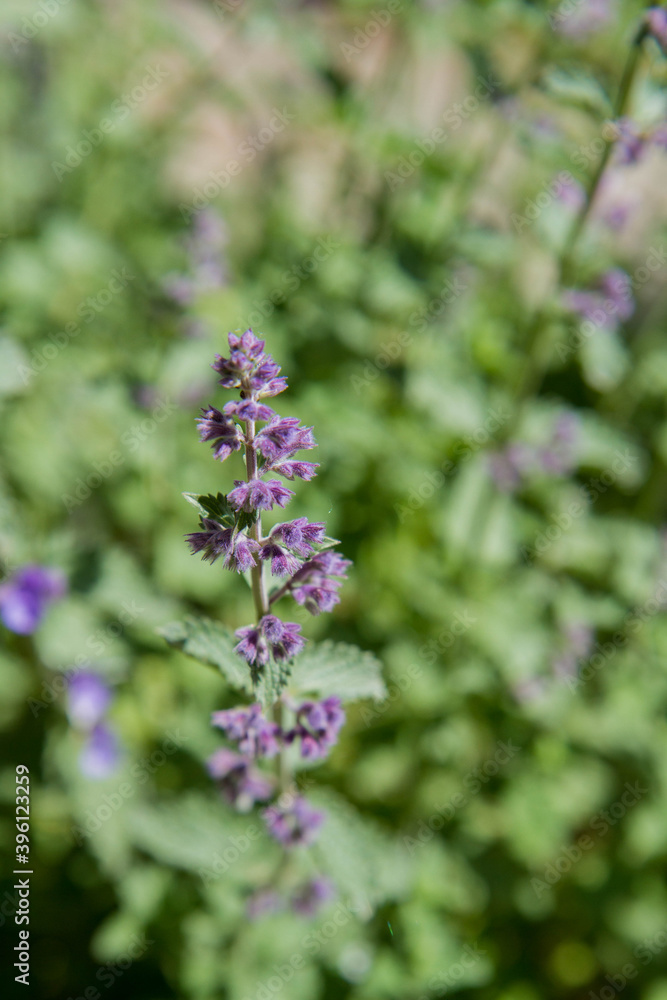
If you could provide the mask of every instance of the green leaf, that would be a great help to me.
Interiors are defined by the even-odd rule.
[[[205,495],[200,495],[184,492],[182,496],[198,510],[200,517],[213,519],[228,527],[234,526],[236,514],[235,510],[229,503],[226,496],[219,492],[216,496],[211,494]]]
[[[557,69],[545,73],[543,78],[546,89],[553,95],[567,103],[607,116],[611,116],[612,110],[608,97],[602,88],[592,77],[578,73],[570,73]]]
[[[236,641],[232,633],[221,624],[206,618],[198,618],[190,616],[183,621],[171,623],[157,630],[170,645],[181,650],[188,655],[220,670],[228,682],[233,687],[252,693],[253,689],[250,676],[238,654],[233,651]]]
[[[292,671],[292,665],[283,661],[276,661],[271,656],[268,663],[261,668],[260,675],[262,681],[261,688],[261,698],[264,708],[267,709],[274,704],[286,686]]]
[[[352,899],[358,907],[359,915],[369,917],[374,909],[388,900],[403,898],[409,894],[412,877],[412,864],[404,847],[374,823],[366,819],[345,799],[330,790],[317,790],[308,795],[312,803],[327,814],[314,849],[322,869],[336,884],[342,896]]]
[[[382,676],[382,666],[379,660],[370,653],[353,646],[328,640],[321,643],[309,645],[293,664],[289,692],[296,695],[312,694],[321,697],[336,694],[345,702],[366,698],[382,700],[388,695]]]

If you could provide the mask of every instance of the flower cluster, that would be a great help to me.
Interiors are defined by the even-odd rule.
[[[280,481],[312,480],[318,464],[301,459],[299,453],[316,447],[312,428],[302,426],[297,418],[280,416],[264,401],[283,392],[288,385],[276,361],[264,351],[265,343],[248,330],[241,334],[228,334],[229,357],[217,356],[213,364],[222,388],[239,390],[240,399],[227,402],[221,410],[210,404],[197,420],[200,440],[210,445],[214,459],[223,462],[239,451],[245,455],[246,478],[235,480],[228,495],[191,498],[200,511],[200,530],[186,536],[192,552],[212,563],[221,558],[225,567],[236,572],[250,572],[256,613],[255,621],[236,630],[235,652],[249,664],[253,683],[265,678],[264,698],[275,707],[275,721],[265,717],[260,702],[213,713],[212,721],[234,746],[219,748],[207,764],[225,799],[239,811],[247,811],[260,802],[268,803],[262,814],[269,834],[287,850],[309,845],[316,837],[325,816],[299,794],[289,776],[289,748],[296,748],[304,760],[323,759],[336,742],[345,718],[338,696],[295,703],[281,694],[290,662],[306,644],[299,623],[284,621],[273,612],[273,605],[288,595],[314,615],[334,609],[350,562],[331,550],[336,543],[325,536],[325,524],[302,517],[274,524],[265,536],[262,527],[262,512],[287,506],[295,492]],[[326,881],[315,878],[292,893],[291,909],[308,916],[331,895]],[[254,916],[283,907],[284,898],[271,887],[256,893],[248,907]],[[279,756],[278,780],[263,771],[258,762]],[[265,570],[280,581],[271,594],[266,591]]]
[[[83,669],[72,676],[69,681],[67,695],[67,713],[72,726],[85,734],[85,741],[79,757],[80,770],[87,777],[93,779],[103,779],[113,773],[117,766],[120,756],[118,742],[112,729],[105,720],[112,698],[111,690],[104,680],[97,674]]]
[[[575,446],[577,437],[578,425],[574,414],[564,410],[555,420],[548,443],[540,446],[521,442],[510,443],[503,450],[489,453],[489,468],[491,477],[500,491],[510,493],[520,488],[526,480],[541,474],[545,475],[557,476],[569,474],[576,466]]]
[[[257,623],[237,630],[237,650],[252,667],[264,667],[272,656],[276,661],[288,661],[304,647],[298,623],[284,622],[268,612],[271,604],[288,594],[313,614],[331,610],[339,600],[338,591],[350,563],[338,554],[318,549],[326,544],[324,524],[302,517],[275,525],[264,538],[258,524],[261,512],[285,507],[295,493],[275,478],[311,480],[318,465],[295,458],[296,453],[316,447],[311,427],[303,427],[297,418],[280,416],[262,400],[283,392],[287,384],[276,361],[264,351],[264,344],[249,329],[241,335],[229,334],[230,357],[217,356],[213,365],[222,387],[240,389],[241,400],[228,402],[221,410],[209,405],[197,421],[201,441],[211,444],[214,458],[222,462],[241,449],[245,451],[247,480],[236,480],[226,499],[233,515],[231,524],[211,516],[202,516],[200,530],[187,536],[192,552],[213,563],[221,557],[225,566],[238,572],[261,571],[263,564],[268,562],[272,576],[286,578],[280,589],[267,600]]]
[[[635,306],[630,277],[620,268],[612,268],[601,276],[595,289],[569,289],[565,291],[563,300],[566,308],[603,330],[614,330],[620,322],[625,322],[634,314]]]
[[[66,591],[66,584],[63,576],[59,571],[38,565],[28,565],[18,569],[13,576],[0,586],[0,618],[5,626],[15,633],[24,635],[33,633],[39,625],[49,605],[63,596]]]

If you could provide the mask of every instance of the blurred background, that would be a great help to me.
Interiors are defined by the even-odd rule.
[[[665,58],[655,37],[632,48],[646,5],[625,1],[405,0],[264,3],[259,0],[3,0],[1,8],[0,363],[0,663],[4,872],[13,869],[15,766],[28,765],[31,777],[31,996],[255,1000],[271,997],[417,1000],[460,992],[479,999],[667,997],[667,670],[665,503],[667,440]],[[388,699],[354,706],[335,752],[311,777],[339,797],[339,822],[328,845],[340,894],[327,913],[247,919],[244,901],[266,876],[266,841],[232,847],[248,823],[219,801],[203,763],[220,742],[209,726],[210,711],[236,703],[221,676],[168,647],[156,629],[195,611],[238,627],[248,621],[250,594],[236,576],[191,556],[183,538],[197,518],[180,493],[227,490],[230,476],[198,441],[194,420],[201,406],[226,401],[209,366],[234,328],[262,333],[291,383],[276,408],[315,427],[321,474],[297,494],[292,513],[324,521],[355,566],[334,614],[303,621],[306,635],[356,643],[382,659]],[[103,723],[93,730],[67,703],[67,678],[83,670],[103,678]],[[11,873],[2,888],[0,919],[10,951],[16,941]],[[354,892],[373,905],[350,908]]]

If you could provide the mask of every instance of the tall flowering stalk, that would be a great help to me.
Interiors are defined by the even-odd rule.
[[[296,456],[316,446],[311,428],[301,426],[297,418],[280,416],[264,401],[285,391],[287,383],[274,359],[264,349],[266,344],[247,329],[242,335],[228,334],[229,357],[217,356],[213,364],[223,389],[238,390],[239,398],[227,402],[221,410],[209,405],[197,421],[201,441],[210,443],[215,460],[223,462],[235,452],[244,452],[246,479],[235,481],[228,495],[186,496],[200,509],[200,529],[186,536],[192,552],[213,563],[220,559],[228,570],[250,574],[255,608],[255,620],[235,632],[235,653],[247,664],[255,693],[262,698],[254,704],[214,713],[212,720],[233,745],[220,748],[209,761],[209,770],[227,802],[240,811],[247,811],[259,802],[271,802],[262,814],[269,834],[287,850],[312,843],[325,817],[297,793],[287,761],[287,748],[297,746],[302,759],[323,759],[335,743],[345,718],[338,696],[298,702],[283,695],[293,660],[306,644],[299,624],[279,617],[276,605],[289,596],[314,615],[331,610],[339,600],[339,590],[350,562],[331,550],[337,543],[325,536],[325,524],[302,517],[277,523],[265,533],[262,512],[286,507],[295,493],[281,481],[312,480],[318,465]],[[296,912],[310,912],[316,901],[325,901],[329,891],[322,879],[298,888],[291,902]],[[277,775],[273,777],[259,767],[260,760],[277,758]]]

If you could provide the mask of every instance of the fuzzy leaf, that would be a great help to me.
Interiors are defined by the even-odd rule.
[[[234,650],[236,641],[232,633],[221,624],[206,618],[197,618],[190,616],[181,622],[173,622],[157,630],[170,645],[180,649],[188,655],[220,670],[228,682],[233,687],[252,693],[251,679],[243,661]]]
[[[294,662],[289,688],[290,693],[298,696],[310,694],[320,697],[337,694],[343,701],[352,701],[367,698],[382,700],[388,695],[382,676],[382,666],[379,660],[370,653],[353,646],[328,640],[317,644],[309,644]]]
[[[274,661],[273,657],[270,657],[269,662],[261,668],[260,676],[261,678],[261,698],[264,708],[267,709],[272,706],[287,685],[292,669],[291,663]]]
[[[387,901],[403,898],[409,894],[412,864],[402,845],[374,823],[366,819],[345,799],[330,790],[319,789],[308,796],[313,805],[326,811],[326,818],[313,849],[324,872],[335,882],[341,895],[354,900],[361,917],[370,917],[373,910]]]

